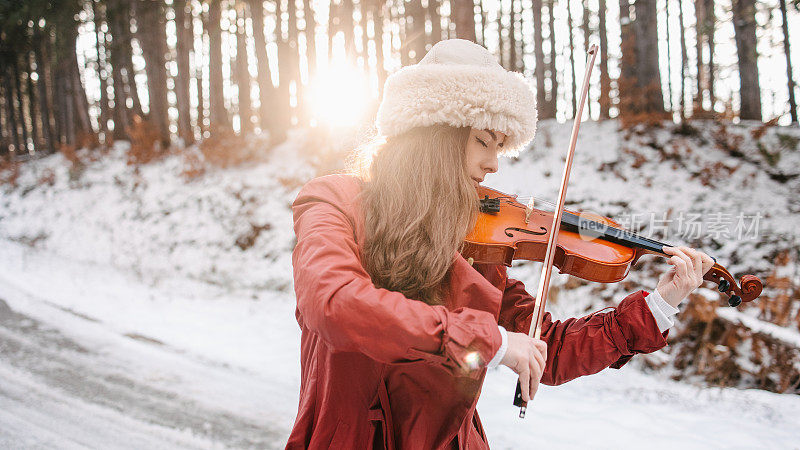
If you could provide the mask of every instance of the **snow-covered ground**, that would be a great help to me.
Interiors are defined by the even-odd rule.
[[[182,397],[185,411],[175,407],[165,412],[155,403],[108,399],[104,390],[86,400],[63,384],[47,384],[46,371],[27,372],[4,356],[0,360],[0,443],[12,448],[40,445],[68,448],[146,448],[281,447],[293,423],[299,389],[299,330],[293,319],[294,306],[290,294],[272,293],[257,300],[226,295],[213,287],[176,279],[168,286],[149,286],[126,272],[104,265],[78,262],[4,240],[0,245],[0,295],[14,312],[34,318],[116,363],[114,368],[104,367],[103,372],[126,376],[169,397]],[[796,448],[800,438],[800,397],[753,390],[705,388],[649,376],[627,366],[618,371],[610,370],[556,387],[542,386],[523,421],[516,417],[518,410],[512,404],[515,375],[504,367],[489,372],[478,407],[492,448],[637,448]],[[220,435],[213,414],[222,411],[239,420],[229,420],[225,425],[245,428],[227,432],[242,440]],[[68,348],[56,348],[55,355],[73,354]],[[197,412],[209,414],[207,427]],[[248,441],[249,433],[262,440]]]
[[[247,447],[282,446],[293,422],[299,388],[299,330],[295,321],[290,256],[293,240],[289,204],[303,182],[313,175],[321,159],[297,140],[271,152],[265,165],[210,173],[195,181],[183,182],[179,156],[142,168],[137,176],[124,162],[124,146],[120,145],[73,181],[60,155],[25,165],[18,188],[0,193],[0,296],[15,313],[39,322],[113,362],[117,371],[128,372],[189,403],[232,414],[243,427],[264,427],[259,438],[231,439],[192,421],[166,420],[158,413],[149,418],[141,410],[121,404],[116,407],[99,398],[89,400],[14,361],[5,347],[0,349],[0,390],[0,446],[21,447],[58,443],[57,436],[82,436],[72,446],[109,447],[104,420],[116,424],[134,423],[132,437],[109,446],[136,448],[155,442],[166,448]],[[542,387],[523,421],[511,404],[515,375],[504,367],[492,371],[487,378],[478,408],[493,448],[611,448],[648,446],[658,448],[798,448],[800,436],[800,397],[753,390],[706,388],[689,380],[676,383],[663,374],[643,373],[639,364],[630,365],[555,387]],[[678,139],[666,132],[633,138],[650,142],[621,141],[613,122],[584,124],[568,198],[583,208],[620,218],[626,211],[764,214],[761,239],[718,239],[707,244],[728,261],[732,272],[766,270],[780,245],[796,249],[798,226],[791,214],[799,212],[797,179],[791,177],[800,152],[784,152],[771,178],[757,168],[758,150],[748,158],[731,159],[706,149],[688,154]],[[511,193],[531,192],[552,200],[560,173],[560,154],[569,135],[569,124],[542,123],[534,148],[516,160],[503,161],[500,173],[487,177],[486,184]],[[626,285],[582,285],[559,290],[551,309],[557,318],[575,315],[620,298],[627,291],[655,286],[659,264],[650,263],[648,271],[634,272]],[[718,161],[737,167],[730,177],[705,187],[698,180]],[[511,269],[514,276],[535,287],[536,264],[522,264]],[[15,400],[45,388],[51,389],[43,408]],[[87,415],[86,421],[66,421],[62,416],[74,408]],[[49,168],[55,175],[54,185],[36,183]],[[568,277],[555,276],[554,285],[563,286]],[[662,157],[664,147],[682,155]],[[63,360],[71,350],[61,349],[54,354]],[[664,241],[692,242],[676,235]],[[670,167],[670,161],[679,161],[684,167]],[[49,437],[36,440],[46,429]],[[655,358],[670,358],[665,351]]]

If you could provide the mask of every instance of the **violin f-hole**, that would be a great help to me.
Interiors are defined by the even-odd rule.
[[[511,237],[515,236],[510,232],[516,231],[527,234],[536,235],[543,235],[547,234],[547,230],[544,226],[540,226],[540,231],[534,231],[520,228],[516,227],[509,227],[505,229],[506,236]]]

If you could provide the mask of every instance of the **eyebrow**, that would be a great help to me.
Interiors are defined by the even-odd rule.
[[[493,140],[498,141],[496,134],[491,130],[487,129],[483,130],[487,132],[491,135],[491,136]],[[503,143],[499,143],[498,146],[501,147],[503,146],[504,142]]]

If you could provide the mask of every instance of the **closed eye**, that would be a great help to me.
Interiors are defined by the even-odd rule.
[[[488,147],[488,145],[484,141],[477,137],[476,136],[476,140],[484,147]]]

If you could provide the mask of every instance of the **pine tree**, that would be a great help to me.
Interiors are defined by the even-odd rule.
[[[170,133],[169,126],[166,63],[166,50],[167,52],[164,4],[162,0],[138,0],[137,7],[137,37],[141,45],[144,58],[147,77],[149,108],[148,118],[158,131],[162,148],[167,148],[170,144]]]
[[[610,111],[611,101],[610,96],[611,86],[608,68],[608,45],[606,25],[606,0],[599,0],[599,9],[598,13],[599,17],[600,56],[600,120],[610,118]]]
[[[274,135],[276,131],[277,122],[274,116],[275,112],[275,90],[272,78],[267,50],[266,39],[264,29],[264,21],[263,0],[248,0],[249,2],[253,26],[253,36],[257,68],[257,82],[259,89],[259,97],[260,101],[259,112],[259,116],[260,126],[262,130],[268,130]]]
[[[194,133],[191,124],[190,105],[190,81],[191,77],[190,54],[192,43],[191,14],[187,14],[187,5],[186,0],[173,0],[173,6],[175,13],[176,39],[176,59],[178,72],[175,81],[176,104],[178,113],[178,135],[183,139],[185,146],[194,143]]]
[[[796,86],[793,78],[790,48],[789,41],[790,43],[786,5],[786,0],[779,0],[782,19],[783,44],[784,52],[786,60],[789,101],[789,105],[791,120],[794,124],[798,122],[798,114],[797,105],[794,92]]]
[[[740,84],[740,96],[741,100],[740,115],[741,119],[756,120],[762,120],[761,113],[761,99],[758,75],[756,41],[755,0],[733,0],[733,6],[735,37],[737,49]]]
[[[451,19],[455,22],[456,36],[461,39],[465,39],[475,42],[476,40],[474,13],[474,0],[450,0],[451,10]]]
[[[252,112],[250,95],[251,81],[248,67],[247,42],[247,36],[245,28],[247,14],[246,13],[246,3],[240,0],[237,4],[236,39],[237,45],[235,64],[236,85],[238,89],[237,102],[240,125],[240,134],[245,135],[252,131],[252,122],[251,118]]]
[[[221,0],[209,0],[209,7],[208,26],[210,53],[209,63],[210,85],[209,93],[210,117],[210,124],[212,128],[230,128],[230,122],[225,105],[223,73],[222,72],[222,40],[220,24],[221,16]]]

